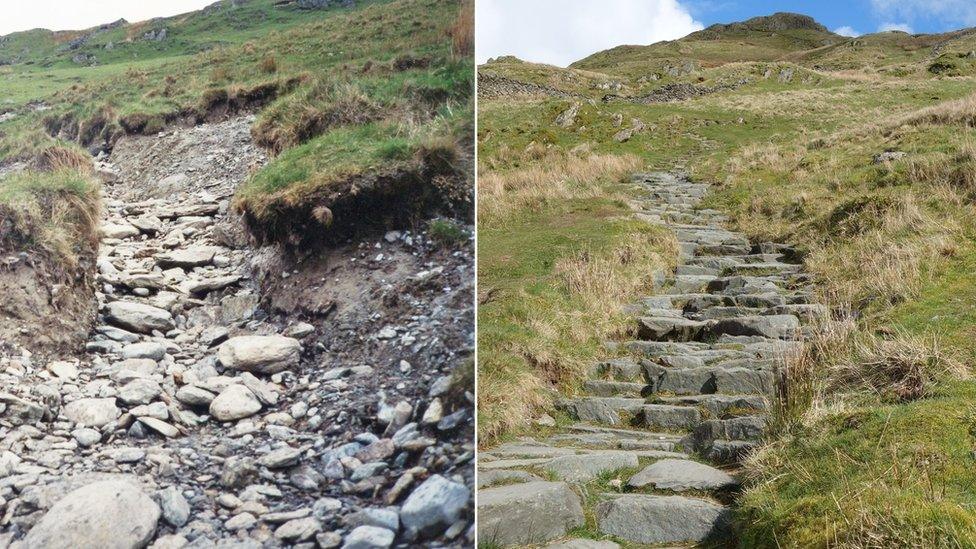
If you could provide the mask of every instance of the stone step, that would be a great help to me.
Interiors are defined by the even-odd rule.
[[[647,362],[644,366],[645,378],[650,382],[650,392],[680,395],[708,395],[712,394],[747,395],[768,395],[772,393],[775,374],[769,369],[738,367],[706,366],[687,368],[668,368],[652,362]]]
[[[582,526],[585,522],[581,501],[568,483],[536,481],[480,490],[477,499],[477,523],[478,537],[481,544],[502,547],[543,543],[565,536],[570,530]]]
[[[711,256],[696,257],[691,259],[686,263],[689,265],[702,266],[719,270],[740,266],[746,266],[751,264],[778,263],[784,258],[779,254],[747,254],[745,255]]]
[[[606,397],[620,396],[629,397],[643,397],[650,392],[650,386],[645,383],[593,380],[588,380],[584,382],[583,389],[589,396]]]
[[[572,432],[566,435],[566,438],[560,439],[558,435],[553,435],[554,440],[568,440],[579,435],[587,435],[590,441],[601,441],[620,449],[637,451],[641,450],[674,452],[679,448],[683,436],[672,433],[665,433],[642,430],[626,429],[579,423],[573,425],[568,429]]]
[[[726,267],[722,272],[726,276],[756,276],[764,274],[794,274],[799,272],[803,269],[801,265],[777,262],[767,262],[763,263],[752,263]]]
[[[736,489],[741,485],[738,480],[724,471],[708,465],[689,460],[675,459],[663,459],[647,466],[628,480],[628,486],[632,488],[649,488],[679,492],[692,490],[707,491],[727,491]]]
[[[591,366],[589,370],[589,378],[623,382],[638,382],[643,381],[643,367],[637,360],[625,358],[599,362]]]
[[[800,327],[799,319],[793,315],[753,315],[724,318],[713,320],[697,320],[681,317],[639,317],[637,328],[637,335],[640,339],[654,341],[670,341],[681,342],[702,341],[725,335],[736,336],[754,336],[772,339],[794,339]]]
[[[640,407],[638,414],[638,424],[648,429],[669,431],[673,432],[694,429],[701,423],[702,419],[701,411],[695,407],[677,405],[655,404],[647,404]]]
[[[587,454],[568,455],[555,458],[544,466],[545,470],[552,474],[557,478],[564,481],[574,483],[583,483],[591,481],[605,473],[627,468],[636,468],[639,464],[638,457],[635,453],[623,451],[604,451]]]
[[[741,460],[754,446],[762,437],[769,419],[763,416],[746,416],[729,419],[713,419],[704,421],[694,428],[691,434],[681,440],[683,449],[696,452],[710,461],[721,463],[729,463]]]
[[[681,496],[665,496],[634,494],[620,495],[607,493],[606,500],[596,506],[597,525],[600,532],[633,543],[653,545],[683,543],[696,543],[705,544],[729,542],[732,537],[732,512],[728,507],[709,501]]]
[[[631,416],[637,415],[645,404],[644,398],[604,397],[582,397],[574,399],[568,399],[560,402],[560,406],[573,418],[580,421],[600,423],[613,426],[623,425],[624,418],[620,414]]]
[[[741,416],[746,415],[754,415],[769,412],[769,399],[762,395],[741,395],[708,394],[704,395],[666,396],[654,398],[654,403],[682,406],[693,406],[708,412],[709,416],[715,418],[722,418],[731,415]]]

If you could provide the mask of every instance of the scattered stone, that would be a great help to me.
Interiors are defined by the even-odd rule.
[[[176,528],[180,528],[188,521],[191,509],[189,504],[179,489],[175,487],[169,487],[157,493],[163,519]]]
[[[105,315],[108,322],[125,329],[138,333],[149,334],[156,330],[163,332],[168,331],[174,327],[172,315],[168,311],[140,303],[119,301],[107,304]]]
[[[361,526],[354,529],[347,537],[342,547],[344,549],[385,549],[391,546],[395,538],[395,533],[387,529],[373,526]]]
[[[116,404],[116,398],[87,398],[71,402],[62,409],[63,415],[69,420],[78,425],[98,428],[118,419],[121,413]]]
[[[242,385],[233,384],[227,387],[210,403],[209,410],[212,416],[219,421],[233,421],[249,417],[261,411],[262,405],[250,390]]]

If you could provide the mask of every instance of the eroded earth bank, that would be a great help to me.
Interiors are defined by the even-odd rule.
[[[469,242],[431,237],[427,222],[356,236],[338,244],[286,249],[277,245],[255,246],[232,203],[236,187],[268,159],[251,141],[250,116],[147,136],[127,136],[95,163],[103,184],[100,246],[88,279],[36,294],[41,269],[25,257],[4,257],[4,343],[0,351],[0,547],[262,547],[292,545],[312,547],[464,546],[473,543],[473,403],[470,356],[473,344],[473,253]],[[52,314],[91,320],[91,332],[58,333],[80,322],[49,321]],[[65,298],[74,310],[58,308]]]

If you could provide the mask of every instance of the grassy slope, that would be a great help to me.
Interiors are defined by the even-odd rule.
[[[498,110],[498,125],[482,117],[482,152],[503,156],[535,142],[563,148],[586,142],[596,151],[635,154],[650,167],[684,166],[702,179],[722,182],[709,201],[731,212],[740,228],[757,237],[793,242],[803,249],[825,299],[859,315],[854,338],[892,339],[892,343],[937,338],[943,352],[970,363],[976,352],[973,335],[976,243],[973,230],[976,162],[971,141],[974,119],[971,103],[952,103],[972,92],[972,77],[936,78],[931,71],[931,38],[887,34],[864,38],[863,44],[843,44],[806,53],[782,52],[788,62],[811,67],[828,64],[823,59],[844,59],[834,67],[846,70],[792,81],[756,80],[738,89],[679,103],[641,107],[617,104],[584,105],[580,123],[566,131],[550,124],[568,101],[529,101]],[[933,376],[924,383],[925,399],[900,401],[887,391],[905,364],[896,365],[894,377],[870,387],[867,378],[877,365],[859,361],[855,351],[839,341],[834,358],[852,363],[854,376],[838,387],[833,363],[819,363],[811,382],[821,385],[814,409],[789,409],[791,419],[752,466],[753,484],[741,503],[740,525],[745,547],[824,546],[973,546],[976,521],[971,490],[976,482],[971,453],[975,443],[972,414],[973,383]],[[611,141],[610,116],[616,112],[638,117],[652,128],[623,145]],[[632,49],[626,48],[617,69],[612,52],[599,56],[600,63],[633,90],[640,88]],[[685,81],[715,79],[718,71],[752,70],[753,64],[732,63],[684,77]],[[940,363],[924,345],[910,364],[924,370]],[[943,51],[967,52],[969,34],[951,36]],[[906,151],[908,156],[890,163],[874,164],[871,158],[886,150]],[[573,65],[594,71],[590,62]],[[914,114],[931,107],[936,113]],[[560,78],[548,74],[550,86]]]
[[[359,1],[357,8],[310,11],[275,8],[273,0],[253,0],[238,8],[228,0],[215,9],[97,32],[78,50],[62,51],[63,44],[81,33],[48,33],[37,31],[9,37],[0,47],[0,58],[14,58],[15,64],[0,68],[0,87],[5,103],[1,108],[18,116],[0,125],[0,159],[35,161],[47,149],[71,140],[97,149],[127,131],[153,133],[175,118],[200,118],[248,106],[248,102],[279,98],[270,110],[298,112],[301,117],[262,117],[260,132],[275,136],[278,151],[318,139],[317,143],[296,149],[255,176],[254,189],[263,189],[267,180],[275,180],[274,188],[334,179],[355,171],[396,169],[414,149],[391,151],[390,145],[443,143],[448,150],[463,138],[473,116],[471,105],[472,61],[452,47],[452,32],[458,17],[459,3],[452,0]],[[335,96],[310,93],[325,83],[349,89],[383,113],[375,127],[356,128],[367,121],[355,116],[328,118],[335,111],[351,105],[335,101]],[[79,52],[97,56],[98,65],[81,68],[70,60]],[[169,35],[162,41],[144,41],[143,33],[166,27]],[[358,147],[355,136],[381,141],[379,147]],[[248,198],[260,197],[261,192],[250,192],[238,203],[245,212],[251,207]],[[43,100],[50,108],[38,111],[27,103]],[[321,159],[342,156],[344,162],[332,164]]]

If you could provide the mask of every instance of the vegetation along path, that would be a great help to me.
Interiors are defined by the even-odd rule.
[[[479,455],[479,538],[484,545],[507,546],[553,542],[557,547],[615,547],[622,544],[734,544],[730,513],[739,487],[736,466],[763,435],[775,395],[778,364],[800,345],[808,326],[827,315],[826,307],[810,302],[809,281],[788,246],[772,243],[755,244],[739,233],[725,230],[723,213],[697,207],[709,187],[670,172],[635,175],[635,182],[644,188],[640,219],[672,229],[681,247],[680,265],[657,295],[649,296],[629,308],[637,317],[636,341],[611,344],[612,351],[629,356],[594,364],[582,396],[563,400],[561,406],[575,422],[557,429],[545,439],[523,438],[491,449]],[[579,538],[602,538],[600,543]]]

